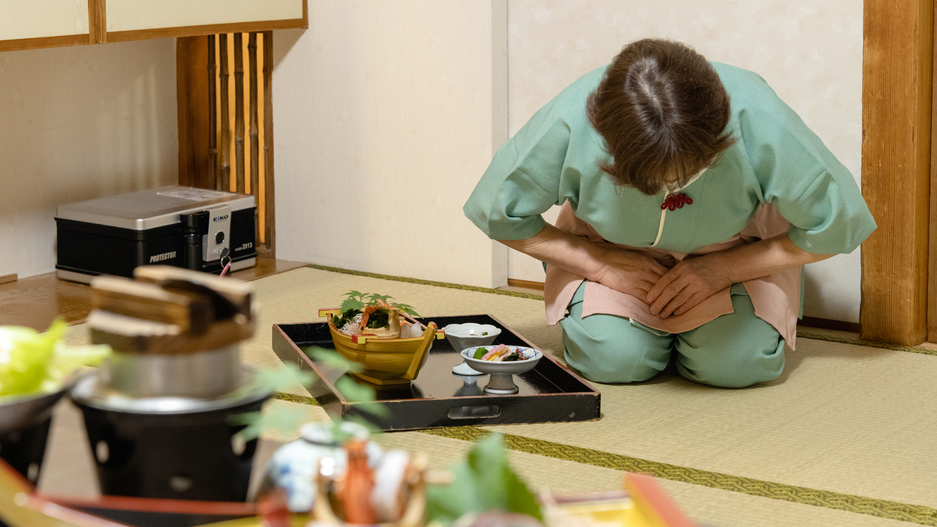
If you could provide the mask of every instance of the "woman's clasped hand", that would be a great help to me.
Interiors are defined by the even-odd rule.
[[[647,304],[651,313],[666,318],[672,315],[682,315],[709,297],[731,286],[733,282],[725,254],[714,253],[691,258],[678,262],[667,254],[656,258],[638,252],[615,248],[608,248],[602,257],[603,265],[596,281],[607,287],[634,296]]]
[[[721,253],[711,253],[681,261],[660,278],[648,292],[646,300],[650,307],[650,312],[663,318],[673,315],[682,315],[714,294],[731,286],[734,281],[729,271],[730,267],[726,262],[726,255]]]

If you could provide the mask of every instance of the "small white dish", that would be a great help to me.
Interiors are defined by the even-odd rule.
[[[484,374],[490,374],[490,381],[485,387],[485,392],[495,394],[509,394],[518,393],[519,389],[513,381],[513,375],[524,373],[534,368],[542,357],[542,352],[532,348],[520,346],[507,346],[512,349],[517,350],[520,354],[529,358],[516,361],[505,362],[487,361],[473,358],[479,347],[489,350],[497,346],[487,345],[468,348],[461,351],[464,360],[471,368]]]
[[[501,333],[501,329],[489,324],[465,323],[460,324],[450,324],[444,327],[443,331],[447,340],[454,350],[459,351],[467,348],[487,345],[492,344]],[[454,374],[467,376],[484,374],[475,370],[464,362],[452,368]]]
[[[446,338],[455,351],[459,351],[471,347],[477,347],[492,344],[501,333],[501,329],[489,324],[464,323],[460,324],[450,324],[442,328]]]
[[[458,375],[467,376],[481,376],[485,374],[474,369],[465,362],[463,362],[452,368],[452,372]]]

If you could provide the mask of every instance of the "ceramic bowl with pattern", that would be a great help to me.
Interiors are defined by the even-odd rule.
[[[492,361],[474,358],[479,349],[490,351],[498,346],[492,345],[486,346],[478,346],[464,349],[460,352],[467,365],[482,374],[490,374],[490,381],[485,387],[485,392],[493,394],[509,394],[518,393],[519,389],[514,382],[513,375],[524,373],[534,368],[542,357],[542,352],[533,348],[521,346],[506,346],[516,352],[523,358],[513,361]]]

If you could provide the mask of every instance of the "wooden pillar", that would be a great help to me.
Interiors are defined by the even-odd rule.
[[[251,32],[248,39],[249,99],[249,129],[250,161],[250,193],[257,199],[258,213],[255,223],[255,239],[258,245],[266,241],[263,218],[258,214],[266,204],[262,204],[263,196],[260,189],[259,138],[258,76],[257,33]]]
[[[915,346],[927,337],[928,232],[934,27],[934,0],[864,0],[862,190],[879,227],[862,246],[862,296],[860,317],[863,339]]]
[[[927,333],[927,342],[937,342],[937,184],[933,183],[937,177],[937,134],[933,131],[937,120],[937,90],[933,90],[932,96],[931,119],[931,155],[930,176],[931,186],[930,190],[929,231],[928,286]],[[935,36],[933,59],[934,68],[932,86],[937,82],[937,36]],[[934,30],[937,31],[937,6],[935,6],[934,17]]]
[[[219,76],[220,98],[220,125],[217,136],[217,140],[220,146],[219,151],[219,161],[218,178],[216,182],[216,190],[230,191],[230,155],[229,92],[228,86],[229,82],[228,34],[220,34],[218,43],[219,51],[219,63],[220,69]]]
[[[207,70],[208,84],[207,88],[208,134],[208,184],[205,188],[218,188],[218,157],[217,134],[217,111],[218,99],[217,80],[218,76],[217,57],[217,35],[208,35],[207,39]]]
[[[234,132],[236,193],[246,193],[244,142],[245,144],[244,101],[244,71],[243,48],[243,34],[239,32],[233,34],[234,46],[234,73],[235,95],[235,125]]]
[[[273,117],[272,84],[273,56],[273,35],[271,31],[263,32],[263,81],[264,98],[263,102],[264,110],[264,126],[263,147],[265,165],[264,180],[265,217],[264,221],[265,235],[265,245],[257,249],[258,255],[276,257],[275,246],[276,235],[275,224],[275,195],[273,138],[274,136]]]
[[[105,0],[89,0],[88,4],[89,12],[89,44],[102,44],[107,42],[106,19],[106,13]]]

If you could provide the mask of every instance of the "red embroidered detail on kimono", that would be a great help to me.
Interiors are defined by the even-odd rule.
[[[692,204],[693,200],[683,193],[671,194],[667,196],[664,202],[661,206],[661,210],[667,209],[671,211],[682,208],[686,205]]]

